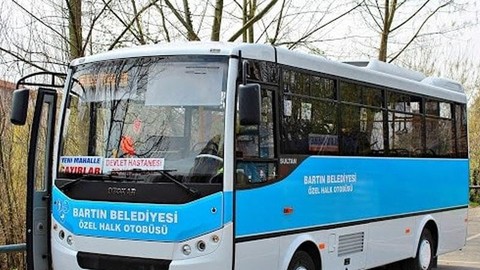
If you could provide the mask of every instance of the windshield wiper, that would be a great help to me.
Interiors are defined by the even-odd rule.
[[[200,194],[197,190],[190,187],[175,178],[171,173],[172,172],[177,171],[172,169],[168,170],[167,169],[161,170],[146,170],[136,169],[133,169],[129,170],[121,170],[113,171],[112,173],[118,174],[119,173],[141,173],[139,174],[148,173],[159,173],[164,177],[170,181],[177,185],[187,192],[190,195],[194,198],[199,198]],[[154,182],[156,181],[151,181]]]
[[[82,180],[90,179],[91,180],[98,180],[105,181],[109,180],[118,181],[135,181],[138,179],[132,179],[124,177],[119,177],[114,175],[100,174],[85,174],[64,184],[58,187],[61,191],[64,191],[78,183]]]

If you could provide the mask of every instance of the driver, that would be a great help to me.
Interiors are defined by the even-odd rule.
[[[202,149],[200,152],[200,154],[209,154],[219,156],[220,156],[221,158],[222,154],[219,148],[221,137],[220,135],[216,135],[212,137]]]
[[[191,171],[192,177],[190,182],[202,182],[206,183],[212,181],[212,177],[216,175],[221,173],[223,168],[223,160],[222,162],[223,151],[219,148],[221,148],[221,135],[216,135],[212,137],[202,149],[196,159],[195,158],[194,166]]]

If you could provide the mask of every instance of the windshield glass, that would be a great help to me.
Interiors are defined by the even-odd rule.
[[[211,182],[213,177],[221,171],[223,166],[223,143],[227,58],[207,56],[184,56],[180,57],[156,57],[131,59],[92,63],[75,67],[64,123],[58,172],[60,177],[77,179],[78,175],[132,173],[140,173],[147,176],[157,172],[167,173],[182,182]]]

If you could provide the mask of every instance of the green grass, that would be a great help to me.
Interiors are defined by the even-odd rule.
[[[480,203],[476,202],[470,202],[470,207],[474,207],[472,208],[480,206]]]

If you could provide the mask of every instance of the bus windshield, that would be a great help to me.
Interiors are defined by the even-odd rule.
[[[74,178],[83,175],[134,173],[145,175],[144,180],[151,174],[160,172],[181,182],[209,182],[223,168],[223,151],[226,79],[228,58],[224,57],[198,56],[178,56],[176,57],[163,57],[137,58],[91,63],[75,67],[70,86],[66,112],[64,120],[58,172],[59,177]]]

